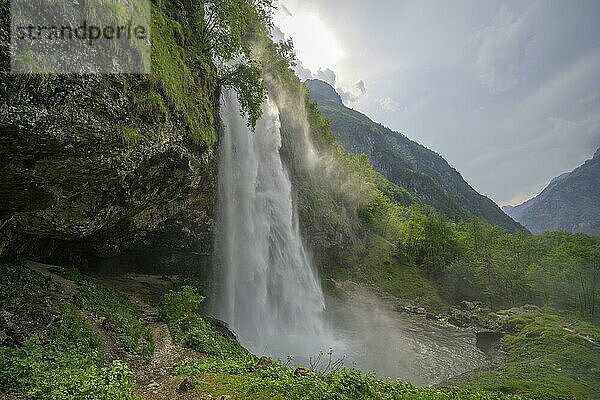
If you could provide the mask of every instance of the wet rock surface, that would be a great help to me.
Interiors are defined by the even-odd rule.
[[[160,125],[135,119],[131,96],[131,85],[136,83],[119,77],[55,78],[46,82],[35,82],[13,76],[4,76],[0,95],[0,257],[23,256],[40,261],[61,264],[87,265],[93,268],[121,268],[128,264],[144,265],[148,269],[178,270],[187,265],[197,265],[204,255],[210,253],[212,230],[212,213],[215,191],[215,157],[212,149],[201,143],[197,144],[188,138],[186,130],[175,117]],[[133,140],[127,140],[123,135],[123,126],[133,126],[140,135]]]
[[[25,305],[18,308],[4,309],[0,310],[0,345],[7,346],[19,346],[32,337],[45,335],[49,327],[62,321],[61,315],[49,309],[35,305]]]

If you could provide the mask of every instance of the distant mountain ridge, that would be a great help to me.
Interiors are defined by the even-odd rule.
[[[409,139],[405,136],[369,119],[366,115],[345,106],[340,96],[332,86],[320,80],[307,80],[305,84],[309,90],[312,99],[318,103],[320,112],[331,120],[333,131],[339,135],[339,142],[349,152],[366,154],[376,170],[394,183],[402,187],[426,204],[445,213],[450,219],[457,220],[472,217],[478,217],[509,230],[515,230],[523,228],[508,216],[491,200],[475,191],[454,168],[449,165],[440,155]]]
[[[579,232],[600,235],[600,149],[598,149],[592,158],[574,170],[555,177],[539,195],[517,206],[507,206],[502,209],[514,219],[527,227],[534,233],[538,233],[546,231],[556,231]]]

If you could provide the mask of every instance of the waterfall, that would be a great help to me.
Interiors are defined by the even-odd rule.
[[[216,294],[215,314],[232,328],[244,346],[257,355],[266,354],[278,356],[314,354],[322,349],[319,344],[326,340],[323,320],[324,298],[318,278],[300,234],[297,213],[293,203],[291,182],[280,156],[281,138],[278,107],[269,99],[263,104],[263,117],[258,121],[255,132],[251,132],[240,112],[239,104],[234,95],[228,95],[221,109],[221,117],[224,125],[219,147],[219,181],[216,247],[218,258],[217,267],[220,274],[220,285]]]

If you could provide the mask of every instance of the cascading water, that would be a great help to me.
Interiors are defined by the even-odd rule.
[[[239,105],[235,97],[230,95],[222,107],[221,116],[224,126],[219,149],[219,180],[217,238],[216,242],[221,276],[221,286],[218,291],[215,313],[233,329],[243,345],[256,354],[266,353],[277,356],[314,354],[323,348],[319,345],[326,340],[323,318],[324,298],[319,282],[302,240],[292,199],[291,183],[280,156],[281,139],[278,107],[268,99],[263,106],[263,115],[257,124],[255,132],[251,132],[241,115]]]

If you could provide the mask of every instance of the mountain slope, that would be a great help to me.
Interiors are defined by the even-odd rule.
[[[529,228],[534,233],[539,233],[545,231],[555,231],[580,232],[592,234],[600,234],[600,149],[598,149],[593,157],[582,165],[571,172],[563,174],[553,179],[545,189],[537,196],[515,207],[509,206],[503,208],[505,212],[517,221]]]
[[[333,131],[338,134],[341,145],[349,152],[367,154],[371,162],[378,171],[394,183],[404,188],[424,203],[442,211],[455,220],[476,216],[509,230],[520,229],[519,225],[510,218],[490,199],[478,193],[463,179],[461,175],[436,153],[409,139],[400,133],[391,130],[373,121],[363,114],[344,106],[339,95],[329,84],[319,80],[309,80],[304,83],[309,89],[312,99],[318,103],[320,111],[331,120]]]

